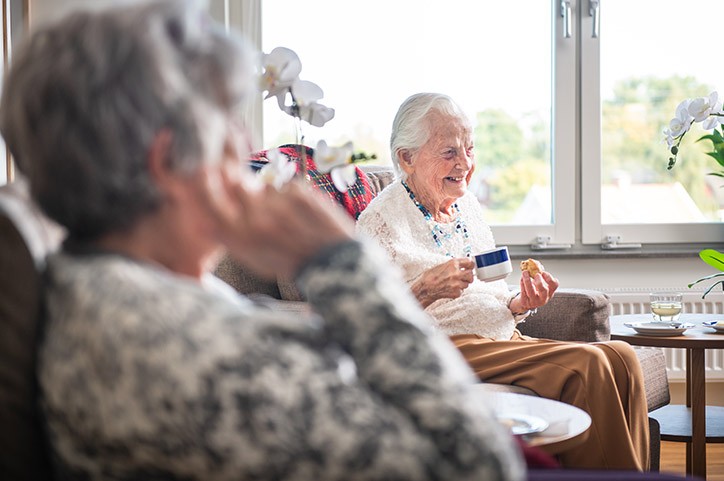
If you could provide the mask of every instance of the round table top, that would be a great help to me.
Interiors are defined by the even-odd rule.
[[[617,315],[610,317],[611,339],[625,341],[632,345],[661,347],[706,349],[711,348],[720,349],[724,348],[724,334],[702,324],[704,321],[719,320],[724,320],[724,314],[682,314],[678,322],[689,323],[695,325],[679,335],[667,336],[654,336],[637,333],[634,329],[624,326],[624,323],[651,322],[652,318],[651,313],[641,314]]]
[[[476,385],[494,410],[499,418],[514,417],[518,415],[539,417],[548,423],[548,428],[539,433],[524,437],[528,445],[537,447],[550,454],[558,454],[578,445],[586,439],[591,422],[590,416],[584,411],[574,406],[558,401],[531,395],[501,391],[494,385],[482,383]],[[492,386],[491,390],[486,386]]]

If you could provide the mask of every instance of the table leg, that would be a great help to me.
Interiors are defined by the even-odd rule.
[[[687,366],[687,371],[690,375],[688,381],[690,382],[687,386],[687,393],[691,401],[692,429],[692,438],[691,461],[692,473],[704,479],[706,478],[706,398],[704,349],[687,349],[690,353],[689,359],[690,363]]]
[[[691,408],[691,388],[692,384],[691,379],[691,350],[687,348],[685,352],[686,370],[685,384],[686,386],[686,406]]]

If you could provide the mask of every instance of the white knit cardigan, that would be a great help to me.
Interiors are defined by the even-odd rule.
[[[465,245],[471,245],[472,255],[496,247],[490,227],[483,220],[484,213],[473,193],[468,192],[457,201],[461,217],[467,227],[468,235],[467,239],[450,224],[441,226],[451,235],[443,243],[442,247],[435,242],[430,224],[412,200],[401,181],[397,180],[382,191],[361,214],[357,223],[357,231],[374,239],[387,251],[392,261],[402,268],[405,279],[409,284],[425,271],[450,259],[446,254],[450,252],[454,257],[465,257]],[[464,290],[462,296],[456,299],[441,299],[428,306],[426,310],[434,319],[438,327],[448,335],[472,333],[497,340],[507,340],[512,336],[516,322],[507,305],[512,295],[504,279],[487,283],[476,279]]]

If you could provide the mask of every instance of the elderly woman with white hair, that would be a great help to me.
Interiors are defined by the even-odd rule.
[[[619,341],[591,344],[571,343],[537,339],[521,335],[515,326],[534,309],[547,303],[558,287],[558,281],[547,272],[521,274],[519,293],[511,293],[505,281],[483,282],[474,276],[475,262],[471,256],[495,247],[491,230],[484,220],[485,215],[476,198],[467,188],[474,169],[472,127],[466,115],[450,97],[441,94],[419,93],[403,101],[394,120],[391,138],[391,153],[399,178],[380,193],[359,216],[357,230],[377,240],[403,272],[420,304],[430,313],[439,329],[450,336],[480,379],[487,382],[523,386],[545,397],[560,400],[584,409],[592,416],[591,433],[583,444],[562,454],[563,466],[587,468],[647,469],[649,458],[647,409],[641,368],[631,346]]]
[[[39,355],[40,398],[60,479],[310,480],[369,479],[387,480],[522,479],[525,467],[510,435],[477,400],[471,385],[475,377],[448,339],[430,329],[429,320],[403,282],[368,247],[353,239],[354,225],[350,219],[304,185],[294,183],[280,190],[246,188],[240,169],[239,133],[233,129],[235,108],[253,93],[249,51],[188,1],[166,0],[73,14],[53,24],[38,28],[16,53],[3,92],[0,128],[30,183],[32,195],[48,215],[68,229],[68,238],[60,252],[50,257],[46,274],[47,323]],[[266,276],[294,275],[316,314],[294,316],[259,307],[206,273],[221,247]]]

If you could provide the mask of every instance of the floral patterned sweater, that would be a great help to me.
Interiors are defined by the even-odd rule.
[[[517,448],[472,387],[473,376],[453,346],[429,327],[429,320],[394,271],[362,244],[348,241],[320,254],[302,269],[297,280],[316,314],[293,316],[251,303],[215,278],[199,282],[113,253],[58,253],[49,259],[47,295],[48,320],[38,362],[41,398],[58,476],[94,480],[182,479],[187,480],[473,480],[522,479],[525,470]]]
[[[468,247],[472,256],[495,247],[492,231],[484,219],[484,212],[473,194],[469,191],[457,201],[461,220],[464,224],[467,235],[455,231],[455,223],[440,226],[444,231],[439,233],[440,245],[433,238],[431,226],[412,200],[401,181],[397,180],[385,188],[360,215],[357,224],[357,231],[372,238],[387,251],[388,256],[403,270],[405,280],[411,283],[425,271],[449,260],[448,252],[455,257],[465,257]],[[508,306],[511,293],[505,281],[484,282],[475,278],[458,299],[441,299],[434,302],[426,309],[435,320],[437,326],[448,335],[463,334],[476,334],[497,340],[509,340],[513,334],[516,322]]]

